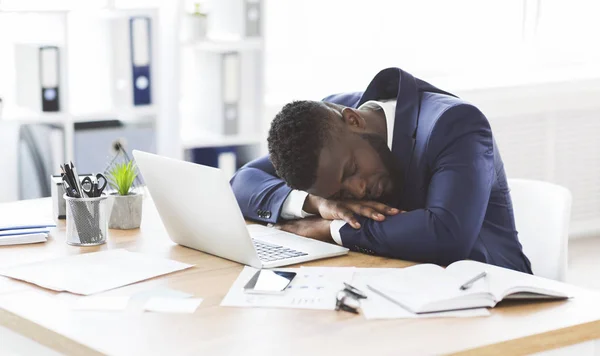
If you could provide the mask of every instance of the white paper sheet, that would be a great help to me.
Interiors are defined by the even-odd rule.
[[[169,298],[186,298],[193,297],[193,295],[180,291],[168,288],[158,287],[160,288],[156,288],[135,293],[130,297],[135,300],[139,300],[148,299],[156,297]]]
[[[192,267],[191,265],[170,260],[127,251],[122,249],[118,249],[70,256],[0,269],[0,275],[6,276],[35,284],[42,287],[58,291],[66,291],[77,294],[88,295],[105,291],[177,271]]]
[[[361,310],[366,319],[370,320],[375,319],[423,318],[467,317],[474,317],[489,316],[490,314],[486,308],[482,308],[463,310],[421,314],[416,314],[411,312],[368,288],[367,284],[369,280],[379,276],[396,273],[401,270],[397,268],[357,268],[352,281],[352,285],[365,293],[369,297],[361,301]]]
[[[351,282],[355,268],[324,268],[318,267],[286,268],[276,269],[283,271],[297,272],[296,276],[284,293],[280,295],[273,295],[245,294],[243,288],[257,270],[250,267],[245,267],[240,274],[221,303],[221,306],[250,307],[266,307],[308,309],[335,310],[336,294],[344,288],[343,282]]]
[[[203,300],[202,298],[182,298],[160,297],[153,297],[148,300],[144,306],[144,310],[149,311],[155,312],[170,313],[194,313]]]
[[[75,301],[73,308],[75,310],[83,310],[106,311],[121,311],[126,309],[130,298],[129,296],[91,296],[89,297],[81,297]]]

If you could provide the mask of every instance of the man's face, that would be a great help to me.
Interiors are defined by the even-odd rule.
[[[388,147],[384,139],[378,135],[358,132],[350,129],[346,129],[333,135],[333,139],[322,148],[320,155],[315,184],[307,191],[311,194],[332,199],[359,199],[385,201],[390,196],[394,194],[395,186],[399,181],[400,175],[395,157]]]

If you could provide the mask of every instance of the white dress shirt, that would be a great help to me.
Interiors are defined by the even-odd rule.
[[[308,194],[307,192],[296,190],[292,190],[284,202],[282,209],[281,216],[284,219],[295,219],[302,218],[313,215],[302,210],[305,201]],[[395,120],[395,116],[396,100],[391,100],[387,101],[368,101],[362,105],[375,104],[383,109],[387,128],[387,140],[388,146],[391,150]],[[337,244],[342,245],[340,230],[346,223],[344,220],[333,220],[330,226],[331,235],[333,239]]]

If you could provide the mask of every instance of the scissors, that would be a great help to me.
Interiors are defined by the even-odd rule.
[[[86,176],[82,181],[82,189],[85,194],[90,198],[100,197],[102,193],[106,187],[108,182],[106,178],[103,174],[99,173],[94,176]]]

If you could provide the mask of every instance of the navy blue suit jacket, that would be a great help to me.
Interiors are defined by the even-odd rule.
[[[388,68],[377,74],[364,92],[331,95],[323,100],[355,108],[370,100],[397,99],[392,150],[404,175],[396,207],[408,212],[387,218],[382,222],[360,217],[361,229],[355,229],[346,224],[340,231],[343,244],[351,250],[408,260],[446,265],[458,260],[471,259],[532,274],[530,263],[522,251],[515,226],[511,199],[502,160],[496,146],[488,120],[477,108],[397,68]],[[230,181],[244,216],[249,219],[274,223],[278,221],[283,203],[291,190],[277,175],[267,156],[243,166]]]

